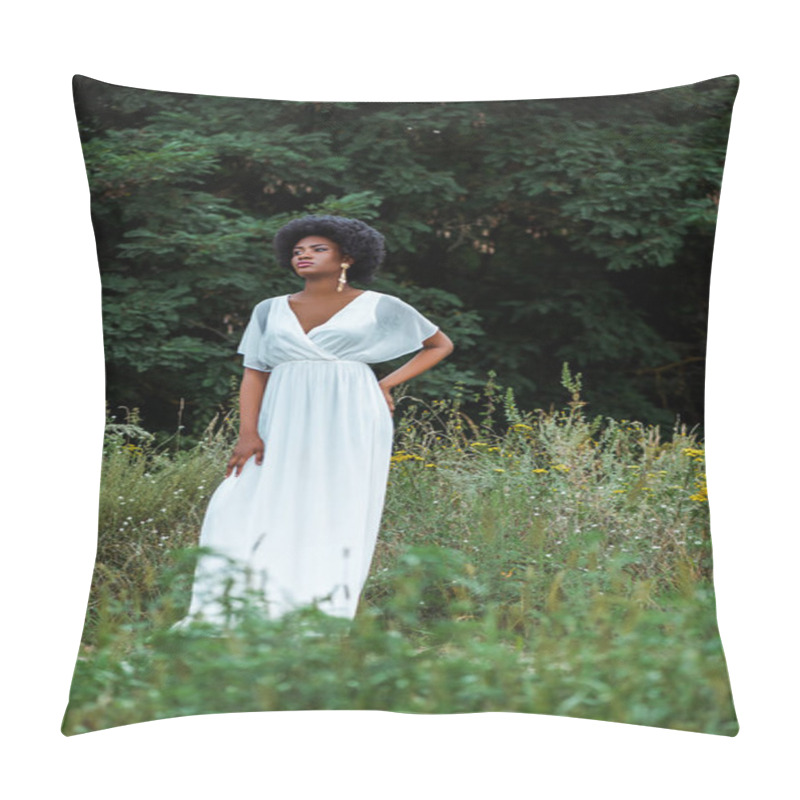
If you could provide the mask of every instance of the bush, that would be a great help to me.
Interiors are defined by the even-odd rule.
[[[352,624],[308,608],[271,622],[246,603],[237,624],[221,631],[197,624],[174,632],[168,628],[186,612],[200,523],[207,498],[224,472],[233,431],[231,419],[215,420],[198,446],[170,454],[156,449],[133,417],[124,427],[110,420],[104,459],[98,555],[87,626],[63,730],[72,733],[168,716],[226,711],[328,708],[378,708],[419,713],[453,713],[494,710],[566,715],[734,735],[738,730],[716,623],[702,442],[678,423],[666,438],[657,427],[632,421],[585,417],[579,379],[566,369],[562,380],[571,397],[564,409],[519,411],[512,394],[490,379],[483,391],[483,413],[475,420],[462,413],[463,386],[450,399],[425,403],[410,397],[402,398],[381,533],[358,615]]]

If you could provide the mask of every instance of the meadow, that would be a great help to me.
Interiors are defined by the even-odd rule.
[[[450,398],[429,403],[396,393],[395,443],[382,526],[370,574],[355,621],[335,620],[310,607],[270,622],[246,601],[232,607],[236,622],[223,631],[201,624],[170,632],[187,608],[199,528],[208,498],[220,480],[237,430],[235,413],[214,420],[199,443],[187,448],[158,446],[132,412],[124,422],[109,418],[104,443],[97,560],[63,733],[70,735],[138,722],[193,714],[302,709],[379,709],[422,714],[509,711],[588,718],[732,736],[738,729],[716,618],[703,442],[678,421],[670,432],[631,420],[591,417],[581,397],[581,379],[564,366],[562,380],[567,399],[562,408],[519,410],[512,391],[497,384],[492,374],[482,392],[479,415],[466,415],[464,389],[457,386]]]

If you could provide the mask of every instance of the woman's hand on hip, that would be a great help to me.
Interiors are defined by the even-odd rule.
[[[389,388],[380,381],[379,380],[378,384],[383,394],[388,406],[390,413],[393,414],[395,409],[395,405]]]
[[[226,473],[226,479],[233,473],[238,477],[241,472],[244,465],[252,456],[255,456],[257,466],[262,464],[265,447],[263,440],[256,434],[250,434],[248,435],[240,435],[227,466]]]

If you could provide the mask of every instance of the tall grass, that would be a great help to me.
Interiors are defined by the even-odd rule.
[[[224,711],[330,708],[378,708],[419,713],[452,713],[497,710],[566,715],[731,735],[738,730],[716,623],[702,442],[678,423],[670,433],[633,421],[587,417],[579,380],[565,367],[562,380],[570,398],[563,409],[521,411],[492,375],[482,393],[482,412],[476,420],[465,415],[459,386],[451,398],[427,404],[407,396],[401,403],[381,534],[357,618],[352,624],[307,609],[273,622],[245,610],[238,625],[221,633],[200,625],[175,633],[167,628],[185,613],[199,527],[207,498],[221,478],[235,427],[231,418],[212,423],[201,443],[184,454],[155,453],[136,420],[110,425],[104,457],[97,568],[64,731],[69,734],[157,718]]]

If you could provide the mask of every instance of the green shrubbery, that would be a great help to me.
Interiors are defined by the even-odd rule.
[[[352,624],[308,609],[273,622],[247,611],[227,632],[196,625],[175,633],[168,629],[186,610],[198,531],[207,498],[222,476],[235,425],[229,418],[210,426],[202,442],[186,453],[157,453],[134,418],[126,426],[110,422],[104,457],[98,560],[87,623],[64,730],[67,734],[177,715],[249,710],[378,708],[418,713],[452,713],[496,710],[577,716],[731,735],[738,731],[716,624],[702,444],[679,424],[666,438],[657,427],[584,415],[579,378],[565,371],[563,382],[572,399],[563,410],[520,412],[512,395],[490,380],[484,389],[481,419],[469,419],[462,411],[462,397],[426,404],[407,397],[398,404],[395,450],[379,542],[359,612]]]

